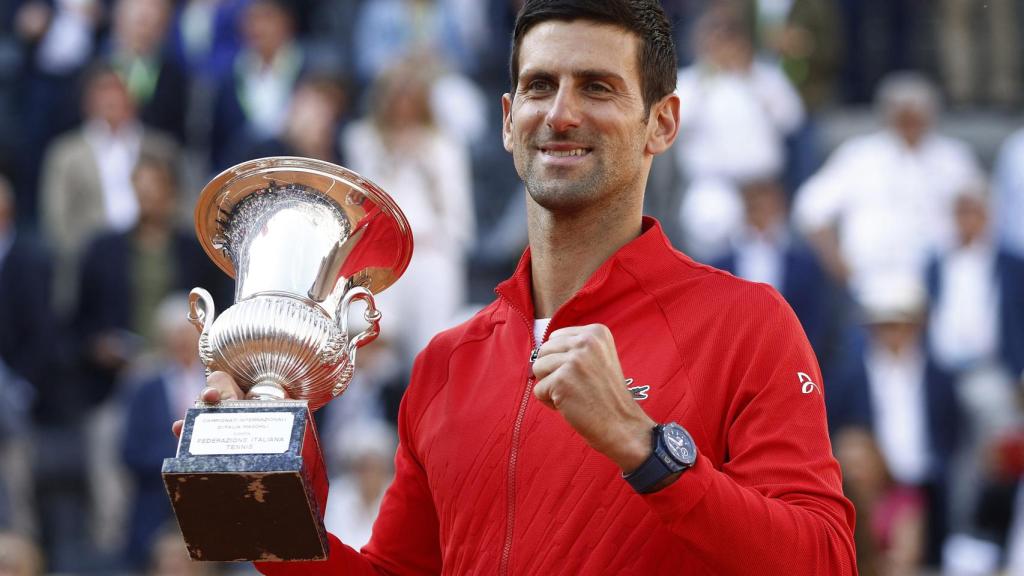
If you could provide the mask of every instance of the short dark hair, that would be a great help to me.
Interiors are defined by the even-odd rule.
[[[543,22],[553,20],[566,21],[585,20],[618,26],[637,35],[642,43],[638,58],[645,110],[649,111],[652,105],[675,90],[677,79],[676,53],[671,26],[658,0],[526,0],[517,17],[513,37],[510,64],[511,90],[514,95],[518,81],[519,71],[518,57],[523,37],[532,27]]]

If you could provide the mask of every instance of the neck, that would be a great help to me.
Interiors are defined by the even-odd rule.
[[[602,209],[570,214],[557,214],[543,208],[528,198],[529,241],[531,249],[532,290],[536,318],[548,318],[583,286],[588,278],[610,257],[623,246],[641,234],[642,203],[636,201],[635,206],[619,206],[617,210]]]

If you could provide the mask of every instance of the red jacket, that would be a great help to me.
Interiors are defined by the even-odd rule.
[[[595,323],[607,324],[615,339],[623,371],[644,409],[657,422],[677,421],[692,434],[700,453],[697,464],[666,489],[646,496],[636,495],[610,460],[588,447],[560,416],[533,398],[530,357],[534,347],[529,250],[513,277],[497,287],[498,299],[464,324],[438,335],[419,356],[400,412],[396,478],[384,498],[371,542],[358,553],[333,538],[330,559],[322,563],[261,563],[256,566],[267,575],[327,574],[638,575],[856,575],[852,506],[842,494],[840,468],[831,455],[819,368],[795,315],[775,291],[700,264],[672,249],[656,221],[645,218],[643,234],[604,263],[578,292],[555,313],[549,329]]]

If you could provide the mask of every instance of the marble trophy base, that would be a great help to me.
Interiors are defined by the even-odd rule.
[[[199,405],[187,411],[176,457],[165,459],[162,468],[164,482],[191,558],[203,561],[273,561],[322,560],[328,558],[329,544],[323,521],[328,486],[326,472],[314,424],[307,401],[228,401],[215,405]]]

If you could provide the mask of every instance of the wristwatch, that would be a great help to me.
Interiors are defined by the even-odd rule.
[[[672,422],[655,426],[652,431],[652,452],[648,459],[635,470],[622,477],[639,493],[644,494],[652,492],[662,481],[674,474],[682,472],[690,468],[697,462],[697,448],[690,434],[679,424]]]

